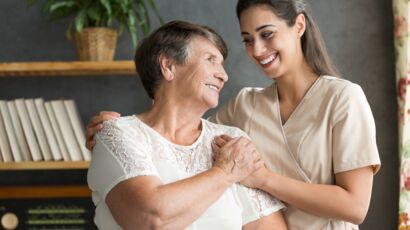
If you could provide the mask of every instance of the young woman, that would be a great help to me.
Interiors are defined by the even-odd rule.
[[[239,127],[251,137],[267,165],[242,182],[248,186],[260,188],[288,204],[284,214],[289,229],[358,229],[358,224],[362,223],[367,213],[370,201],[374,173],[378,171],[380,164],[376,142],[374,121],[370,107],[360,86],[338,77],[327,54],[319,31],[314,21],[306,9],[306,5],[303,0],[239,0],[237,4],[237,14],[240,24],[242,38],[248,55],[275,83],[265,88],[244,88],[210,119],[217,123]],[[115,113],[103,113],[92,119],[87,132],[89,147],[93,145],[93,136],[101,127],[100,121],[115,116]],[[214,150],[216,151],[230,141],[230,137],[225,135],[215,138]],[[236,148],[234,144],[227,148]]]

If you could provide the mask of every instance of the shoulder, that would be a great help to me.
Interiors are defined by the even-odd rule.
[[[355,95],[359,94],[360,95],[364,95],[362,89],[359,85],[348,80],[335,77],[331,76],[321,76],[321,85],[320,87],[337,97],[351,95]]]
[[[259,87],[246,87],[241,89],[233,99],[233,101],[235,105],[236,110],[240,112],[241,111],[245,112],[253,109],[257,103],[264,100],[263,98],[265,98],[269,100],[270,101],[273,97],[275,93],[274,86],[275,88],[276,83],[274,83],[270,85],[271,86],[261,88]]]
[[[143,127],[138,119],[134,116],[125,116],[103,122],[103,129],[97,133],[96,137],[100,138],[103,140],[111,139],[116,140],[124,138],[131,138],[135,140],[141,140],[139,141],[145,140],[145,132]]]
[[[203,120],[205,126],[209,131],[211,133],[214,135],[218,135],[225,134],[234,137],[244,136],[247,137],[247,135],[245,132],[240,129],[236,127],[226,125],[218,124],[212,122],[207,120]]]
[[[346,116],[363,117],[372,120],[373,118],[370,106],[363,90],[359,85],[351,82],[347,80],[328,76],[323,76],[322,87],[328,91],[324,93],[331,95],[332,101],[331,103],[333,115],[333,122],[335,123],[340,120],[346,118]]]
[[[274,83],[267,87],[248,87],[242,88],[236,96],[237,99],[243,99],[241,100],[248,99],[252,99],[256,97],[261,97],[268,96],[274,92],[274,90],[273,89],[276,83]]]

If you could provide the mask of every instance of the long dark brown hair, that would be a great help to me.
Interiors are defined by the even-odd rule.
[[[328,54],[321,34],[312,16],[307,12],[304,0],[238,0],[236,8],[237,16],[239,20],[242,12],[251,7],[259,5],[268,6],[276,16],[285,21],[289,27],[295,24],[297,16],[301,14],[305,15],[306,25],[306,29],[301,39],[301,42],[303,54],[306,61],[312,70],[318,75],[324,75],[339,76],[338,72],[335,67]]]

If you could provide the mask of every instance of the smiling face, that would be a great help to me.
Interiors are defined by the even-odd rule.
[[[240,16],[240,26],[242,38],[246,49],[247,55],[259,66],[260,66],[267,76],[274,78],[282,76],[300,63],[297,62],[303,59],[303,54],[301,50],[301,44],[300,40],[301,32],[298,22],[293,26],[288,26],[285,21],[279,18],[273,13],[272,9],[267,6],[262,5],[258,5],[249,8],[242,12]]]
[[[189,45],[189,49],[188,56],[185,63],[181,65],[176,65],[175,69],[176,83],[178,85],[180,100],[189,100],[195,103],[200,102],[198,105],[204,106],[207,109],[216,107],[218,104],[219,94],[228,78],[228,77],[223,66],[224,59],[221,53],[211,41],[201,37],[194,37]]]

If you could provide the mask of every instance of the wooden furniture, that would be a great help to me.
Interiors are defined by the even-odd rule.
[[[44,77],[77,76],[81,76],[85,75],[90,76],[119,75],[131,75],[136,74],[134,62],[131,60],[125,60],[121,61],[106,61],[92,62],[84,61],[62,62],[20,62],[0,63],[0,77]],[[8,163],[0,162],[0,170],[41,170],[72,169],[87,169],[90,163],[86,161],[42,161],[40,162],[14,162]]]
[[[35,162],[29,161],[31,162],[6,162],[8,163],[2,162],[0,164],[0,170],[46,170],[67,169],[86,169],[90,166],[88,161],[43,161]]]
[[[59,76],[67,76],[90,75],[107,75],[112,74],[131,75],[136,73],[135,68],[134,62],[130,60],[126,60],[124,61],[117,61],[83,62],[79,61],[67,62],[22,62],[0,63],[0,77],[5,77],[22,76],[26,77]]]

